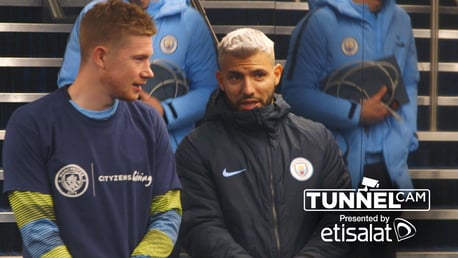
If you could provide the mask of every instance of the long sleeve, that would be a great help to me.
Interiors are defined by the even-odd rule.
[[[324,212],[321,218],[315,226],[315,228],[311,238],[304,247],[295,257],[306,257],[323,258],[330,257],[337,258],[346,256],[350,250],[350,246],[348,243],[340,242],[324,242],[321,237],[321,230],[326,227],[333,227],[336,225],[340,224],[339,217],[342,213],[334,212]],[[324,173],[322,185],[322,189],[351,189],[351,184],[350,177],[343,160],[338,147],[334,140],[334,138],[329,131],[325,130],[325,135],[326,143],[322,146],[326,146],[323,156],[325,157],[320,170]]]
[[[411,131],[416,132],[417,130],[417,115],[418,103],[417,105],[418,89],[419,76],[417,54],[413,32],[411,26],[407,26],[410,34],[407,51],[406,52],[406,61],[404,66],[402,74],[407,93],[409,97],[409,103],[401,107],[401,114],[404,121],[406,121],[407,126]],[[409,146],[409,151],[412,151],[418,148],[418,141],[417,137],[412,137]]]
[[[17,223],[21,233],[25,247],[32,257],[43,257],[50,258],[55,257],[61,258],[72,257],[60,236],[58,227],[55,222],[56,221],[55,217],[54,206],[51,195],[34,192],[14,191],[9,194],[9,200],[16,218]]]
[[[135,257],[148,257],[155,258],[168,257],[171,252],[176,241],[181,221],[182,212],[180,196],[180,190],[172,190],[162,195],[156,196],[153,200],[151,207],[150,215],[151,215],[149,227],[147,232],[142,240],[134,250],[132,256]]]
[[[343,129],[354,128],[359,127],[359,121],[361,106],[348,100],[335,97],[325,93],[320,90],[320,81],[324,79],[334,68],[330,67],[328,63],[329,53],[327,53],[328,41],[327,43],[328,26],[322,26],[319,20],[332,20],[332,15],[327,15],[327,13],[318,11],[314,13],[309,19],[305,18],[296,27],[291,38],[287,60],[282,80],[282,93],[285,99],[291,106],[292,112],[310,119],[324,123],[327,127]]]
[[[229,257],[246,258],[251,257],[232,237],[225,225],[217,194],[212,183],[212,179],[210,173],[203,164],[202,160],[196,159],[195,150],[186,137],[179,148],[176,155],[177,159],[177,171],[183,186],[183,207],[184,213],[182,227],[182,245],[191,256],[200,258],[211,257]]]
[[[191,8],[184,13],[182,18],[184,22],[182,25],[186,27],[190,37],[189,41],[188,50],[184,59],[186,76],[189,81],[189,92],[182,96],[161,102],[168,122],[167,129],[172,130],[186,126],[194,123],[203,117],[205,111],[205,107],[211,93],[217,86],[216,76],[215,76],[217,69],[216,48],[209,29],[204,20],[198,12]]]

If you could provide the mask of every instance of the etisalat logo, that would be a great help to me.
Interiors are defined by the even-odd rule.
[[[356,190],[350,189],[312,189],[304,190],[304,211],[324,211],[345,212],[339,215],[339,223],[321,229],[321,237],[323,241],[328,242],[393,242],[392,232],[394,232],[398,242],[411,238],[416,234],[416,229],[414,225],[408,221],[402,218],[390,218],[386,212],[395,211],[430,211],[430,189],[379,189],[378,180],[364,177],[362,181],[362,188]],[[361,211],[370,212],[371,215],[362,215]],[[375,211],[385,213],[373,215]]]

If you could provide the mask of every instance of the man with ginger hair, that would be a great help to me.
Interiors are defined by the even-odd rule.
[[[154,108],[137,100],[142,86],[152,75],[149,58],[153,54],[152,37],[156,31],[153,21],[140,7],[117,0],[96,4],[83,18],[80,31],[82,55],[82,65],[74,83],[69,86],[63,87],[36,101],[25,105],[15,111],[8,122],[3,150],[4,172],[4,190],[7,194],[21,232],[24,244],[24,257],[167,257],[173,248],[181,220],[180,184],[175,171],[175,162],[166,127],[161,116]]]
[[[162,114],[167,126],[170,141],[174,151],[182,139],[194,128],[196,122],[203,117],[206,103],[211,93],[217,86],[215,75],[217,69],[216,60],[216,51],[210,28],[206,23],[202,15],[185,0],[122,0],[138,6],[144,9],[154,21],[158,30],[153,37],[153,44],[154,52],[151,59],[155,66],[159,65],[158,72],[158,81],[151,86],[151,82],[140,93],[139,98],[154,107]],[[95,0],[89,2],[81,11],[69,35],[62,65],[58,74],[57,85],[61,87],[73,83],[77,74],[80,65],[79,28],[82,17],[97,3],[107,0]],[[155,95],[150,95],[151,89],[165,84],[165,88],[172,86],[177,86],[185,84],[188,89],[186,94],[173,97],[169,96],[162,99]],[[159,69],[173,73],[168,75],[160,74]],[[167,83],[171,80],[175,83]]]

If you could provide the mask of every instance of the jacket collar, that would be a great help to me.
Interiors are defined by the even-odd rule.
[[[277,125],[287,116],[290,110],[290,106],[284,101],[281,95],[275,94],[275,100],[273,104],[246,111],[235,111],[231,109],[226,100],[225,93],[219,89],[216,89],[212,94],[206,108],[206,113],[202,122],[219,120],[228,125],[234,125],[249,130],[261,130],[265,129],[270,130],[274,130]]]

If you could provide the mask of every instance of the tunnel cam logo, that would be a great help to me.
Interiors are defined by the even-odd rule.
[[[355,190],[351,189],[308,189],[304,190],[304,209],[306,212],[311,211],[351,211],[351,213],[340,214],[338,222],[333,225],[323,227],[321,230],[321,239],[325,242],[392,242],[396,241],[400,242],[413,237],[416,233],[416,229],[414,225],[408,221],[402,218],[392,218],[384,214],[366,215],[359,213],[353,213],[355,211],[426,211],[430,210],[430,189],[379,189],[380,185],[378,180],[372,178],[364,177],[361,183],[361,187]]]
[[[379,182],[375,179],[364,177],[362,181],[362,187],[356,190],[350,189],[304,189],[304,210],[307,211],[429,211],[431,206],[431,194],[429,189],[379,189]]]
[[[78,197],[85,193],[88,188],[89,182],[87,173],[84,169],[77,165],[73,164],[69,164],[60,169],[57,173],[55,177],[55,185],[58,191],[63,195],[67,197],[73,198]]]

